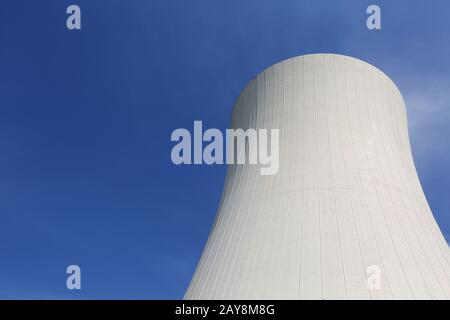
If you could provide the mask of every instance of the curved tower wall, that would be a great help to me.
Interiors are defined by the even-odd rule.
[[[202,256],[186,294],[187,299],[450,299],[450,250],[430,210],[420,184],[411,155],[405,106],[400,92],[391,80],[377,68],[357,59],[333,54],[315,54],[288,59],[265,70],[249,83],[235,104],[232,119],[232,128],[280,129],[280,163],[278,174],[271,176],[262,176],[257,165],[229,165],[222,197],[213,227]],[[368,289],[367,282],[374,269],[380,270],[380,289]]]

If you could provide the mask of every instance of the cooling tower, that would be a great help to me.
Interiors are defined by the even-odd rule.
[[[450,295],[450,250],[433,216],[421,187],[410,150],[405,104],[397,87],[382,71],[358,59],[334,54],[315,54],[291,58],[268,68],[251,81],[240,95],[234,107],[232,118],[232,128],[279,129],[279,171],[275,176],[260,175],[259,165],[229,165],[219,209],[205,248],[184,299],[448,299]],[[370,287],[368,279],[377,276],[377,285]]]

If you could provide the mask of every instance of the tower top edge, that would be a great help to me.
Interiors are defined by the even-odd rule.
[[[382,70],[370,63],[359,58],[347,55],[335,53],[312,53],[308,54],[293,56],[277,62],[267,67],[261,71],[256,74],[248,83],[248,84],[255,80],[261,74],[267,71],[276,66],[289,62],[297,60],[302,60],[307,58],[322,57],[331,57],[344,59],[356,62],[361,65],[366,66],[374,70],[385,77],[399,90],[397,86],[393,80]]]
[[[370,69],[383,78],[384,78],[393,86],[400,96],[403,102],[403,97],[398,87],[392,79],[383,71],[370,63],[358,58],[351,56],[342,54],[334,53],[310,53],[301,55],[293,56],[277,62],[265,68],[252,77],[252,79],[246,83],[246,84],[239,94],[233,105],[233,112],[236,103],[244,92],[251,86],[251,84],[258,80],[258,77],[276,67],[290,62],[297,61],[314,58],[336,58],[349,61],[353,61],[359,65]]]

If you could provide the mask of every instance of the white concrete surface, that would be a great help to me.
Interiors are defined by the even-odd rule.
[[[234,106],[232,128],[280,128],[280,169],[276,176],[260,176],[258,166],[244,165],[230,165],[216,219],[197,269],[185,296],[187,299],[450,299],[450,250],[430,210],[419,181],[411,155],[405,106],[398,88],[383,72],[362,61],[341,55],[315,54],[288,59],[265,70],[249,83]],[[380,266],[381,289],[368,290],[366,271],[372,265]]]

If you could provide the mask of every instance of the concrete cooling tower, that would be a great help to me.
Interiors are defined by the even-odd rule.
[[[334,54],[314,54],[288,59],[265,70],[249,83],[236,102],[232,117],[232,128],[279,129],[279,172],[274,176],[261,175],[258,165],[229,165],[221,201],[212,231],[184,299],[450,299],[450,250],[433,216],[421,187],[411,154],[405,105],[400,92],[393,82],[380,70],[358,59]]]

